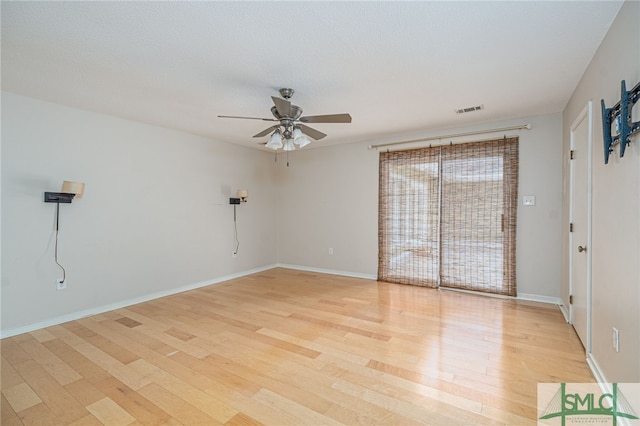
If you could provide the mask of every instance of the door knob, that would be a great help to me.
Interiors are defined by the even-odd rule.
[[[585,246],[586,247],[580,246],[578,246],[578,252],[583,253],[581,252],[585,252],[587,251],[587,247]]]

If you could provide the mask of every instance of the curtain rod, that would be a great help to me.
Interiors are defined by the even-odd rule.
[[[382,147],[387,147],[396,145],[430,141],[434,140],[447,139],[451,138],[469,136],[489,133],[509,131],[514,130],[531,129],[531,124],[524,124],[522,125],[500,128],[485,130],[473,131],[461,133],[437,136],[403,141],[380,144],[373,145],[369,145],[367,149],[376,149]]]

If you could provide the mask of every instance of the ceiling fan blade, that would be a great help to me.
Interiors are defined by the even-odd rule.
[[[247,117],[243,116],[232,116],[222,115],[218,115],[219,118],[225,118],[244,119],[249,119],[267,121],[279,121],[279,120],[268,118]]]
[[[265,136],[272,132],[272,131],[277,129],[281,126],[279,125],[274,125],[253,136],[253,138],[257,138]]]
[[[290,117],[291,115],[291,103],[288,101],[280,98],[274,97],[272,95],[272,99],[277,110],[279,115],[282,117]]]
[[[345,113],[341,114],[318,115],[314,116],[304,116],[299,118],[299,121],[307,123],[351,123],[352,119],[349,113]]]
[[[315,140],[319,140],[323,138],[327,135],[319,131],[308,126],[302,124],[298,124],[298,125],[303,133],[312,138]]]

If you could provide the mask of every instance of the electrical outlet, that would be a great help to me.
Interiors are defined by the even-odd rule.
[[[232,252],[232,258],[236,258],[237,257],[237,253],[236,252]]]
[[[56,289],[58,290],[62,290],[66,289],[66,282],[62,279],[57,279],[56,284]]]
[[[613,339],[613,347],[616,352],[619,352],[619,331],[614,326],[613,331],[612,337]]]
[[[329,255],[333,255],[334,253],[333,248],[328,248],[328,253]]]

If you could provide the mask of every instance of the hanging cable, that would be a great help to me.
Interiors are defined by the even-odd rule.
[[[236,205],[234,205],[234,236],[236,244],[235,249],[233,254],[236,255],[238,254],[239,248],[239,243],[237,226],[236,207]]]
[[[56,203],[56,224],[55,237],[54,254],[55,262],[61,269],[63,273],[62,283],[63,282],[64,282],[66,278],[66,271],[64,267],[59,263],[58,258],[58,247],[59,225],[59,212],[60,202]]]

